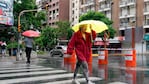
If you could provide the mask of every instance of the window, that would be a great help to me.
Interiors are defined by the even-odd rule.
[[[149,15],[146,15],[145,18],[145,25],[149,25]]]

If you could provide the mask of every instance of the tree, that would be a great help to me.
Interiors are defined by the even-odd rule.
[[[39,28],[40,27],[42,23],[41,22],[43,19],[45,22],[45,14],[42,10],[41,12],[29,12],[25,13],[22,15],[20,21],[21,19],[20,23],[21,21],[21,28],[22,30],[26,30],[30,28],[30,24],[31,26],[33,24],[35,28]],[[14,26],[16,26],[17,28],[18,22],[18,17],[20,12],[24,10],[26,10],[37,9],[36,2],[35,4],[36,0],[14,0],[14,10],[13,8],[14,12]]]
[[[113,23],[110,19],[109,21],[109,17],[108,19],[103,13],[92,11],[91,11],[87,12],[87,13],[80,16],[79,21],[80,22],[86,20],[98,20],[103,22],[107,25],[109,29],[106,31],[108,32],[110,37],[108,38],[114,38],[114,36],[116,32],[114,29],[113,27],[112,29],[112,23]],[[100,32],[98,36],[102,38],[104,37],[104,32],[101,33]]]
[[[61,21],[57,22],[58,29],[57,27],[58,30],[57,32],[58,34],[58,38],[61,39],[70,39],[72,35],[73,32],[70,26],[70,23],[66,21]]]
[[[37,45],[41,46],[39,47],[49,48],[53,48],[57,43],[57,29],[55,28],[51,28],[53,27],[46,26],[46,27],[42,29],[41,36],[38,38],[36,40]]]

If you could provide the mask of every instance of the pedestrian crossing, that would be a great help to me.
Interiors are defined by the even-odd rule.
[[[13,67],[15,66],[9,67],[0,67],[0,84],[73,84],[71,83],[72,81],[73,73],[71,72],[66,71],[68,70],[59,69],[48,67],[46,67],[34,65],[26,66],[28,65],[21,65],[23,66],[19,66]],[[77,80],[82,84],[86,84],[86,81],[82,74],[78,74],[77,76],[78,76]],[[89,79],[97,84],[101,83],[99,82],[103,80],[105,80],[99,77],[89,77],[91,78]],[[110,82],[106,84],[128,84],[128,83],[117,81],[115,82]]]
[[[73,75],[73,73],[67,71],[62,69],[58,69],[49,67],[45,67],[33,65],[29,65],[31,66],[27,66],[11,67],[1,67],[0,70],[0,84],[71,84]],[[81,75],[83,74],[79,74],[77,75],[78,77],[78,81],[82,83],[80,84],[85,84],[85,78]],[[97,77],[91,77],[89,78],[93,81],[98,81],[102,80],[101,78]]]

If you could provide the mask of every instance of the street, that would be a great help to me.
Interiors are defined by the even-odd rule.
[[[25,61],[20,61],[16,62],[15,59],[15,57],[0,57],[0,84],[71,84],[72,79],[74,70],[75,64],[64,64],[63,62],[63,58],[59,57],[57,57],[39,56],[39,58],[33,59],[30,65],[26,65]],[[121,57],[109,57],[109,61],[110,60],[108,65],[98,65],[97,63],[97,59],[99,58],[95,57],[93,59],[93,64],[89,66],[90,74],[90,79],[97,84],[148,84],[148,76],[149,68],[146,66],[144,67],[139,63],[138,67],[130,68],[124,67],[122,61]],[[86,84],[84,78],[81,71],[79,75],[78,73],[78,81],[82,84]]]

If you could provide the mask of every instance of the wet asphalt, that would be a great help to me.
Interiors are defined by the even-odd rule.
[[[93,61],[91,65],[89,65],[90,76],[93,76],[98,77],[103,79],[99,81],[95,81],[96,84],[112,84],[111,82],[115,82],[114,84],[149,84],[149,56],[147,55],[137,55],[136,59],[137,65],[136,67],[126,67],[125,65],[125,61],[123,56],[109,56],[108,60],[108,64],[106,65],[99,65],[98,62],[98,57],[93,57]],[[44,66],[48,67],[52,67],[57,68],[64,69],[70,72],[72,72],[74,71],[75,63],[64,63],[64,61],[62,57],[49,57],[47,58],[41,58],[45,60],[41,62],[38,64]],[[80,73],[82,73],[81,70]]]
[[[136,67],[126,67],[125,65],[125,61],[123,56],[109,56],[108,59],[108,64],[106,65],[99,65],[98,62],[98,57],[93,57],[93,61],[92,64],[89,65],[90,76],[101,78],[103,79],[95,82],[97,84],[149,84],[149,55],[137,55],[136,59],[137,65]],[[43,66],[49,68],[47,67],[52,67],[58,69],[63,69],[68,71],[69,72],[73,72],[75,67],[75,63],[64,63],[64,58],[62,57],[51,57],[47,55],[41,56],[42,55],[38,55],[38,59],[36,59],[32,60],[32,64],[37,65]],[[5,66],[10,67],[8,66],[18,67],[19,65],[19,64],[23,64],[26,62],[17,62],[15,59],[15,57],[10,57],[9,60],[6,58],[4,58],[0,59],[0,63],[1,63],[0,67],[4,67]],[[38,84],[33,82],[29,84]],[[78,72],[82,74],[81,70]],[[13,66],[12,64],[13,61]],[[81,84],[83,84],[82,82]]]

